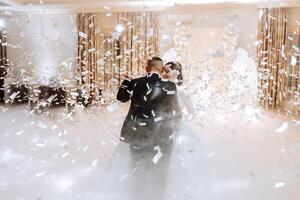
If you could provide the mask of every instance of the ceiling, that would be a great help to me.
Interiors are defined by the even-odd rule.
[[[0,0],[0,2],[3,2],[8,4],[12,3],[13,4],[26,5],[31,4],[35,5],[46,4],[46,5],[53,4],[59,5],[60,4],[101,4],[122,3],[146,3],[144,4],[150,3],[148,4],[157,3],[162,3],[162,4],[166,3],[187,4],[199,4],[220,3],[226,3],[230,2],[235,3],[254,3],[265,2],[269,2],[269,0]],[[274,3],[279,2],[283,3],[294,2],[299,2],[299,0],[270,0],[271,4],[273,1]]]
[[[24,4],[22,5],[29,4],[42,4],[40,3],[49,4],[63,4],[86,3],[110,3],[119,2],[117,3],[124,2],[132,2],[141,1],[139,0],[2,0],[0,1],[6,2],[10,2],[20,4]],[[153,1],[162,2],[168,2],[171,0],[143,0],[143,2],[149,2]],[[205,2],[205,0],[192,0],[194,1],[189,1],[192,2]],[[174,0],[171,2],[187,2],[184,0]],[[227,0],[219,0],[219,2],[224,2]],[[206,0],[206,2],[210,2],[208,1]],[[215,0],[211,0],[213,1]]]
[[[9,10],[28,11],[40,11],[45,12],[46,9],[48,13],[52,11],[59,12],[63,12],[67,11],[72,12],[108,12],[108,9],[110,12],[119,11],[141,11],[173,9],[173,10],[185,8],[194,9],[194,10],[200,7],[207,7],[216,8],[234,6],[246,6],[267,7],[270,3],[274,6],[300,6],[300,0],[0,0],[0,8]]]
[[[251,3],[264,2],[268,2],[268,0],[0,0],[0,2],[3,2],[7,4],[16,5],[57,5],[68,4],[72,5],[77,4],[83,4],[81,5],[88,4],[117,4],[122,3],[122,4],[126,3],[131,4],[143,4],[147,5],[156,4],[200,4],[221,3]],[[276,2],[284,2],[293,1],[291,0],[273,0],[271,1]],[[293,0],[296,1],[298,0]]]

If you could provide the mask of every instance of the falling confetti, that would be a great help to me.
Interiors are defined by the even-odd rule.
[[[23,130],[16,132],[16,135],[19,136],[24,133],[24,130]]]
[[[88,37],[86,33],[80,32],[79,31],[79,36],[84,38],[85,39],[89,38]]]
[[[283,133],[285,130],[286,132],[286,130],[288,127],[288,122],[283,123],[278,129],[277,128],[275,132],[278,133]]]
[[[281,188],[285,186],[285,183],[281,182],[279,182],[275,184],[275,188]]]
[[[44,175],[48,172],[46,170],[44,171],[42,171],[35,174],[36,177],[39,177]]]
[[[53,125],[51,128],[51,130],[54,130],[58,128],[58,126],[57,125]]]
[[[99,160],[97,158],[92,162],[91,166],[94,168],[96,167]]]
[[[164,154],[160,151],[158,151],[154,157],[153,156],[152,162],[156,164],[157,164],[160,159],[163,155]]]
[[[297,60],[295,56],[292,56],[291,59],[291,64],[292,66],[296,66],[297,62]]]
[[[68,156],[70,154],[67,152],[65,153],[60,157],[64,158]]]
[[[161,148],[159,146],[155,146],[154,149],[155,150],[157,151],[156,155],[153,157],[152,162],[156,164],[157,164],[160,159],[163,155],[162,151],[161,153]]]

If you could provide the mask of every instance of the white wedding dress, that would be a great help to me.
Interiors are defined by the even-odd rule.
[[[114,193],[119,193],[122,199],[135,200],[178,200],[191,199],[191,189],[198,184],[199,179],[194,177],[201,174],[201,160],[199,156],[203,149],[201,144],[197,125],[191,120],[194,112],[192,103],[185,85],[178,87],[178,97],[181,108],[183,112],[183,117],[177,129],[174,133],[174,142],[172,151],[168,152],[161,152],[157,151],[141,153],[137,155],[133,156],[128,144],[120,142],[118,146],[116,147],[112,156],[110,164],[107,168],[106,175],[109,183],[112,187],[107,188],[114,188]]]
[[[192,100],[191,100],[189,91],[186,85],[182,85],[177,87],[179,101],[183,115],[179,128],[175,132],[175,139],[174,148],[171,157],[170,162],[170,166],[169,171],[170,175],[168,191],[169,196],[165,199],[197,199],[196,197],[192,198],[193,196],[193,190],[201,181],[201,166],[203,162],[200,156],[204,151],[204,148],[201,143],[202,136],[201,138],[200,128],[197,123],[193,121],[195,112]]]

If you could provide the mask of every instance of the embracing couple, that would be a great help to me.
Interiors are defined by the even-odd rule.
[[[139,149],[152,151],[156,148],[163,149],[171,149],[173,142],[173,134],[178,125],[182,115],[177,93],[177,86],[182,83],[182,72],[181,65],[176,62],[169,62],[165,66],[162,59],[158,57],[154,57],[148,61],[146,68],[147,74],[146,76],[131,80],[124,80],[120,87],[117,95],[117,99],[122,102],[132,101],[121,131],[121,141],[128,143],[131,147],[131,149]]]

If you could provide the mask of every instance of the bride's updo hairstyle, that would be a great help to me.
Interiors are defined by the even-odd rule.
[[[178,62],[174,62],[173,61],[166,63],[166,65],[165,66],[170,68],[171,70],[175,70],[179,71],[179,73],[176,79],[178,80],[177,85],[182,85],[183,83],[182,67],[182,65]]]

